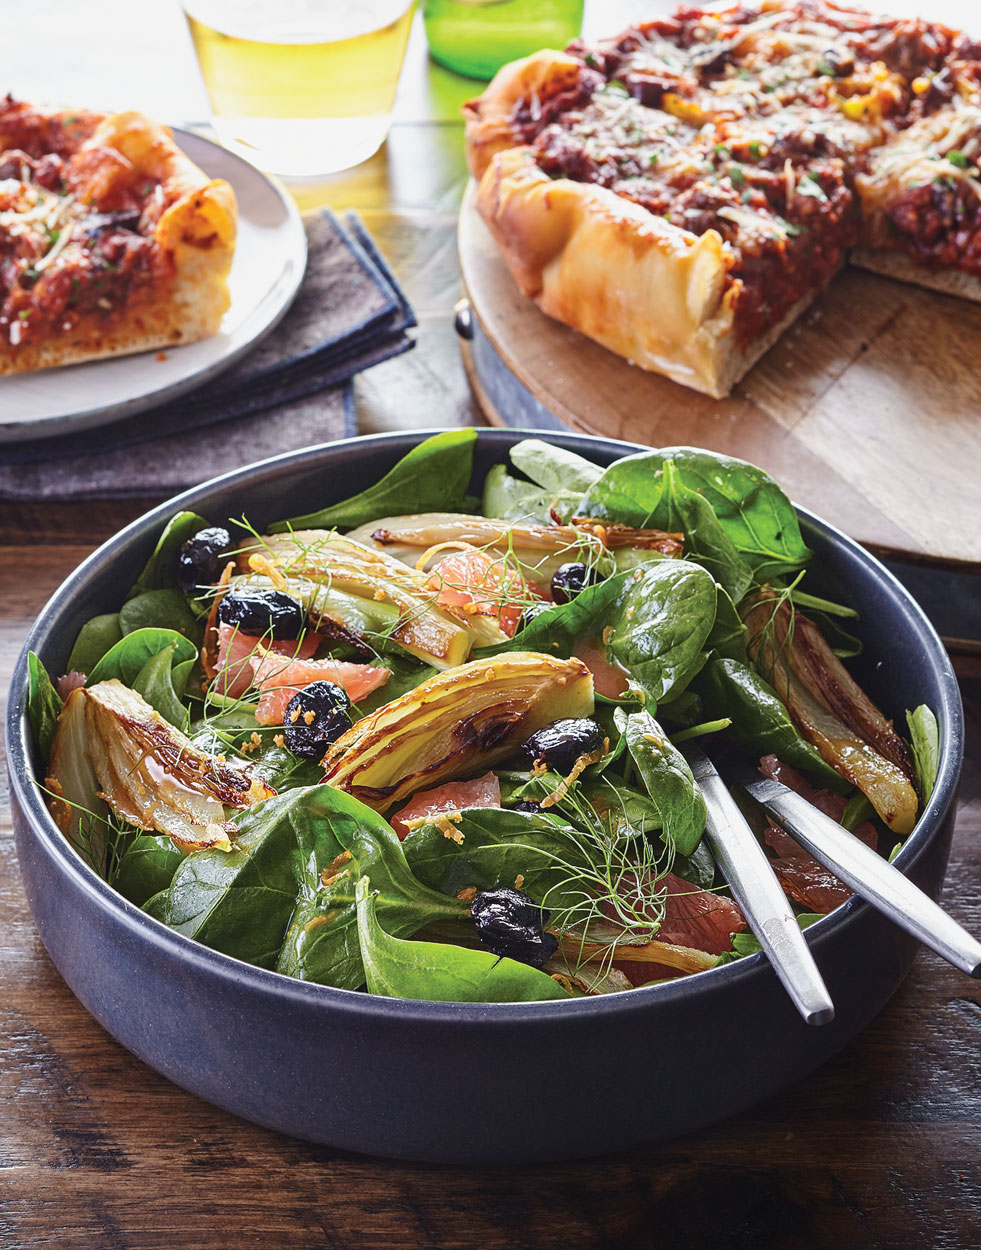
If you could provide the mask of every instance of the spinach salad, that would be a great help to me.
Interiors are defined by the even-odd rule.
[[[707,969],[759,949],[702,840],[706,806],[683,753],[686,739],[709,739],[713,755],[749,758],[887,854],[912,827],[937,773],[938,724],[927,707],[910,710],[908,743],[865,695],[841,663],[860,649],[848,627],[855,610],[808,593],[802,580],[810,555],[789,500],[767,473],[738,460],[686,447],[630,454],[605,469],[535,438],[519,442],[471,496],[475,432],[450,430],[420,443],[375,485],[349,500],[256,531],[246,517],[174,516],[120,610],[88,620],[55,682],[31,654],[29,708],[50,813],[78,853],[122,895],[171,928],[228,955],[296,978],[380,995],[446,1001],[531,1001],[620,991]],[[850,893],[783,832],[759,818],[758,833],[803,925],[838,906]]]

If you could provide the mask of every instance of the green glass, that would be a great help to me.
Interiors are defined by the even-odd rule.
[[[454,71],[470,77],[488,80],[503,64],[546,47],[561,49],[580,33],[583,14],[583,0],[423,0],[424,23],[430,53],[436,61]]]

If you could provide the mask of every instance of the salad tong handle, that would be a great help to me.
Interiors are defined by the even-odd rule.
[[[956,967],[974,977],[981,977],[981,944],[897,869],[879,854],[795,792],[775,781],[751,781],[746,787],[763,806],[769,815],[856,894],[867,901],[920,941]]]
[[[711,761],[699,748],[686,744],[685,753],[705,800],[707,812],[705,834],[715,858],[728,882],[733,894],[789,996],[806,1022],[813,1025],[828,1023],[834,1018],[834,1005],[795,916],[762,848]]]

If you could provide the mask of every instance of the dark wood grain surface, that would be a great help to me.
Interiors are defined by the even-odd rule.
[[[669,1247],[673,1250],[867,1250],[901,1247],[972,1250],[981,1244],[981,1000],[977,986],[928,953],[919,954],[910,977],[878,1018],[833,1061],[800,1085],[739,1118],[668,1145],[575,1165],[479,1171],[398,1164],[355,1157],[289,1139],[240,1121],[179,1089],[132,1057],[98,1026],[61,981],[38,940],[20,884],[4,795],[0,801],[0,1249],[215,1250],[243,1246],[319,1250],[454,1247],[493,1250]],[[424,74],[419,61],[409,68],[411,90],[386,150],[366,166],[305,196],[305,204],[355,205],[391,260],[420,318],[418,348],[358,379],[361,432],[475,423],[481,419],[469,396],[450,317],[459,286],[453,226],[465,178],[457,126],[447,121],[472,87],[439,71]],[[157,500],[0,506],[0,692],[4,692],[22,639],[46,597],[95,545]],[[968,753],[944,902],[961,922],[981,934],[981,662],[957,660],[968,716]],[[599,1056],[590,1072],[566,1071],[558,1054],[554,1070],[573,1100],[582,1082],[630,1081],[612,1056]],[[85,22],[55,60],[65,84],[85,75],[83,49],[100,35]],[[651,1058],[670,1080],[696,1080],[681,1055],[663,1055],[652,1037]],[[534,1130],[522,1120],[520,1085],[506,1108],[518,1134]],[[467,1115],[466,1106],[445,1108],[446,1115]],[[718,1063],[725,1064],[725,1038],[719,1038]],[[69,99],[70,86],[45,94]],[[323,1076],[356,1081],[357,1072]]]

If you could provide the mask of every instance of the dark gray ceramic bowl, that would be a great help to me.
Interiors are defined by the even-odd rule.
[[[800,1079],[832,1055],[877,1013],[906,975],[915,944],[856,898],[808,930],[807,938],[836,1003],[836,1021],[818,1029],[803,1024],[762,955],[675,982],[618,995],[559,1003],[474,1005],[391,1000],[294,981],[216,953],[167,929],[124,900],[82,863],[51,822],[33,781],[35,759],[25,711],[26,649],[16,666],[9,708],[8,745],[17,846],[27,895],[42,939],[64,979],[87,1008],[121,1043],[161,1073],[209,1101],[261,1124],[335,1147],[404,1159],[476,1163],[564,1159],[614,1151],[673,1136],[731,1115]],[[940,890],[950,845],[953,805],[963,751],[963,719],[958,689],[945,651],[923,612],[881,564],[826,523],[802,512],[805,535],[815,551],[815,583],[860,608],[867,657],[860,679],[890,715],[901,719],[904,708],[926,702],[939,717],[943,744],[938,784],[917,828],[895,861],[933,896]],[[193,509],[217,521],[244,512],[257,524],[346,497],[374,481],[424,435],[365,437],[285,456],[222,477],[157,508],[102,546],[57,590],[27,640],[53,673],[62,671],[79,626],[96,613],[115,609],[149,553],[165,521],[179,508]],[[602,464],[640,448],[619,442],[562,434],[550,438]],[[481,430],[477,450],[478,480],[523,434]]]

